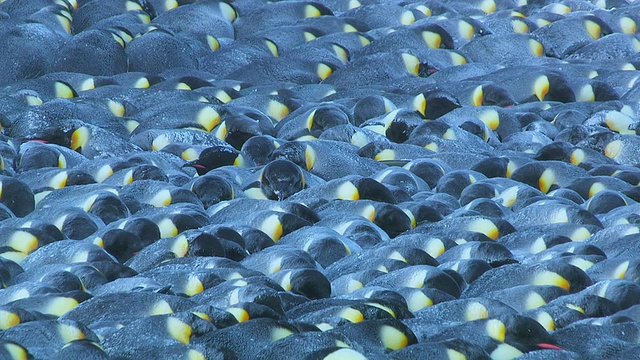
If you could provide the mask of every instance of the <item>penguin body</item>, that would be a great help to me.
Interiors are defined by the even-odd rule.
[[[601,153],[589,148],[572,146],[570,144],[563,142],[554,142],[541,147],[536,154],[535,159],[538,160],[558,160],[570,163],[578,166],[586,170],[590,170],[601,165],[612,165],[616,162],[605,156]]]
[[[26,297],[18,298],[8,303],[7,306],[22,309],[29,313],[37,313],[42,314],[42,317],[46,319],[58,318],[66,313],[82,302],[91,297],[91,296],[83,291],[73,290],[73,291],[34,295]]]
[[[82,285],[78,277],[68,272],[59,272],[53,275],[59,278],[65,278],[64,280],[58,281],[54,284],[48,281],[41,282],[23,281],[19,283],[11,285],[5,289],[3,289],[1,301],[3,305],[3,311],[7,314],[7,322],[2,324],[3,329],[11,327],[18,324],[39,319],[45,317],[17,308],[4,305],[21,298],[27,298],[31,296],[60,294],[62,289],[76,290],[80,290]],[[66,284],[57,284],[60,282],[64,282],[68,280]]]
[[[380,356],[392,351],[401,349],[413,344],[417,343],[417,339],[411,330],[400,321],[393,319],[381,319],[377,320],[369,320],[353,324],[349,324],[328,331],[334,333],[341,334],[350,340],[359,344],[365,348],[367,356]]]
[[[616,51],[621,59],[631,59],[635,54],[635,48],[633,44],[633,40],[626,34],[615,33],[608,36],[603,37],[593,42],[582,47],[566,58],[569,60],[578,60],[599,61],[607,58],[612,51]]]
[[[389,204],[363,200],[357,200],[353,201],[334,201],[329,204],[322,206],[317,209],[318,213],[322,217],[329,214],[350,213],[360,215],[373,222],[385,231],[390,237],[394,237],[405,231],[410,230],[412,226],[411,218],[406,213],[396,206]]]
[[[534,64],[537,59],[542,61],[546,58],[541,58],[544,54],[544,48],[541,43],[528,34],[507,34],[503,35],[495,35],[491,37],[481,37],[467,44],[460,48],[460,52],[472,62],[488,62],[492,61],[507,64],[511,63],[517,59],[526,58],[530,59]]]
[[[419,359],[425,356],[436,358],[443,358],[452,356],[452,353],[456,355],[461,354],[466,357],[478,359],[489,359],[489,356],[484,349],[470,342],[459,339],[453,339],[444,341],[420,343],[409,346],[403,349],[392,352],[390,355],[393,359]]]
[[[121,0],[112,3],[107,6],[102,6],[96,3],[86,2],[80,5],[73,17],[72,24],[74,33],[79,33],[101,20],[129,11],[150,11],[144,8],[136,1]]]
[[[504,244],[514,255],[518,259],[530,256],[561,243],[571,242],[571,239],[565,236],[553,234],[546,234],[531,230],[520,230],[520,231],[507,235],[499,239],[498,242]]]
[[[84,73],[95,76],[108,76],[127,71],[127,60],[124,47],[124,40],[110,31],[91,29],[75,35],[65,43],[60,50],[61,51],[56,60],[54,67],[54,71],[75,71]]]
[[[318,140],[306,142],[290,142],[282,144],[279,148],[273,151],[273,158],[285,158],[290,160],[314,174],[328,181],[350,175],[371,176],[376,171],[386,168],[386,166],[362,157],[357,156],[356,147],[338,142],[325,140]]]
[[[21,217],[23,217],[34,211],[35,203],[32,190],[23,182],[11,177],[5,176],[1,176],[0,181],[3,191],[0,197],[0,202],[9,208],[14,215]]]
[[[97,337],[88,329],[78,322],[67,320],[42,320],[21,324],[21,325],[4,331],[2,336],[3,340],[13,341],[20,344],[26,348],[30,354],[36,357],[48,356],[53,349],[60,350],[67,344],[75,340],[86,338],[93,341],[98,341]]]
[[[438,329],[429,330],[428,326],[434,327],[443,324],[454,324],[507,314],[516,314],[515,310],[499,301],[482,297],[483,298],[470,298],[457,300],[447,301],[429,306],[415,312],[416,318],[412,320],[408,320],[410,326],[416,333],[421,332],[437,330]],[[418,331],[416,329],[425,326],[422,330]]]
[[[377,278],[368,284],[372,286],[379,286],[392,288],[401,285],[418,288],[427,287],[433,287],[448,293],[454,296],[458,296],[460,292],[459,284],[445,272],[431,266],[425,265],[416,265],[395,271]]]
[[[173,186],[162,181],[150,180],[139,180],[131,183],[122,188],[120,195],[124,197],[130,197],[143,204],[148,204],[157,207],[161,207],[182,202],[197,205],[201,205],[201,203],[195,195],[186,189]]]
[[[43,249],[38,252],[34,252],[33,255],[25,260],[22,265],[25,269],[33,272],[42,273],[43,271],[33,264],[42,262],[41,266],[44,267],[48,265],[60,265],[64,264],[69,265],[78,263],[82,267],[84,263],[115,262],[114,258],[104,250],[98,246],[88,242],[80,242],[76,241],[62,240],[41,248]],[[95,268],[89,271],[94,272],[100,277],[104,276]],[[54,254],[59,255],[57,259],[50,259],[50,254]],[[29,277],[33,275],[24,273],[23,277]],[[44,262],[43,258],[49,260]],[[82,270],[80,267],[78,271]]]
[[[138,291],[146,291],[158,293],[167,293],[167,286],[160,283],[152,279],[141,276],[133,276],[135,277],[117,279],[111,282],[99,286],[92,290],[92,294],[95,296],[100,296],[113,293],[122,293]]]
[[[528,184],[540,190],[544,193],[559,187],[566,187],[573,178],[584,176],[587,172],[573,165],[555,161],[541,161],[533,163],[524,164],[513,172],[511,179]]]
[[[191,299],[201,304],[206,304],[225,310],[230,313],[241,323],[257,318],[282,319],[283,311],[283,297],[281,296],[282,288],[275,280],[265,276],[257,276],[237,280],[233,279],[194,295]]]
[[[513,134],[505,138],[500,148],[502,150],[509,150],[526,153],[535,153],[542,147],[551,143],[551,139],[539,131],[528,131],[520,133]]]
[[[80,154],[67,148],[54,144],[44,144],[37,142],[26,142],[21,144],[18,153],[19,157],[14,160],[16,164],[15,168],[17,172],[21,172],[46,167],[71,168],[75,167],[86,162],[86,158]]]
[[[140,112],[136,115],[135,119],[139,124],[132,133],[134,135],[149,129],[169,129],[192,128],[210,133],[220,122],[220,118],[219,111],[213,106],[198,102],[185,102],[178,104],[172,104],[162,107],[155,107],[149,110]]]
[[[318,222],[318,225],[327,226],[335,230],[340,234],[345,236],[354,241],[363,248],[368,248],[390,240],[389,235],[376,225],[370,221],[364,219],[360,216],[356,215],[346,217],[342,214],[337,216],[333,215],[327,216],[325,218]]]
[[[0,84],[4,85],[8,85],[20,80],[33,78],[39,74],[50,72],[53,67],[53,60],[55,56],[55,48],[60,48],[65,40],[64,36],[55,32],[55,31],[44,24],[35,22],[31,23],[23,22],[9,28],[2,27],[3,41],[0,45],[2,49],[4,63]],[[25,62],[9,62],[9,56],[22,58]]]
[[[153,24],[180,33],[194,34],[203,33],[215,38],[234,38],[234,33],[232,23],[237,18],[237,11],[230,5],[223,2],[216,2],[209,4],[189,4],[164,12],[157,17],[153,19]]]
[[[114,157],[129,154],[141,149],[137,146],[130,143],[119,135],[97,126],[76,120],[69,120],[62,126],[70,130],[61,144],[76,150],[89,159],[100,157]]]
[[[425,223],[413,229],[410,233],[431,233],[444,235],[450,233],[449,237],[454,240],[457,239],[456,236],[461,236],[467,233],[476,234],[479,239],[497,239],[510,233],[514,232],[515,228],[509,222],[502,219],[495,219],[471,215],[473,216],[450,217],[439,222],[435,223]]]
[[[248,359],[255,358],[262,349],[277,341],[299,332],[294,325],[284,322],[271,319],[262,318],[242,323],[235,326],[208,333],[199,339],[198,342],[206,346],[221,347],[227,348],[231,351],[240,359]],[[248,333],[252,333],[251,337],[242,336]]]
[[[601,327],[591,327],[587,325],[576,325],[561,329],[554,333],[554,337],[560,346],[564,348],[575,352],[582,356],[622,356],[629,345],[629,339],[624,335],[626,332],[633,333],[635,329],[629,324],[620,324],[604,325]],[[577,346],[576,342],[577,338],[584,339],[597,346],[591,347],[583,347]]]
[[[591,213],[571,201],[550,200],[541,200],[534,203],[506,218],[515,228],[523,228],[537,225],[557,223],[572,223],[582,225],[592,225],[599,228],[603,227],[600,221]]]
[[[345,257],[326,268],[326,273],[329,279],[333,279],[348,273],[357,271],[366,270],[373,268],[378,264],[384,263],[385,259],[400,261],[408,265],[424,265],[437,266],[438,262],[427,254],[423,253],[418,249],[406,248],[396,249],[393,247],[386,249],[383,247],[378,247],[379,251],[373,257],[366,257],[361,254],[355,254]],[[414,255],[413,261],[406,260],[407,257],[412,258],[409,255]],[[384,264],[377,267],[383,270]],[[413,251],[417,254],[412,254]]]
[[[53,212],[44,218],[53,219],[59,227],[65,227],[62,224],[71,220],[59,218],[67,211],[71,216],[79,210],[95,216],[100,220],[97,225],[101,222],[107,224],[117,220],[122,219],[130,215],[130,211],[124,202],[119,196],[119,192],[112,187],[99,184],[89,184],[87,185],[75,185],[57,189],[47,195],[38,202],[38,214],[50,210]],[[69,201],[76,206],[70,207],[60,206],[60,204]],[[83,192],[76,192],[80,187],[84,187]],[[68,176],[68,173],[61,174]]]
[[[264,165],[272,159],[273,151],[284,142],[268,135],[257,135],[259,136],[254,136],[247,140],[242,146],[241,150],[243,157],[249,161],[253,162],[256,166],[260,166]]]
[[[195,145],[210,146],[224,146],[227,144],[211,134],[208,134],[202,131],[190,129],[167,129],[163,130],[151,129],[150,130],[142,131],[131,137],[131,142],[144,150],[150,151],[154,150],[156,151],[161,150],[166,146],[173,143],[185,143]]]
[[[376,54],[360,58],[353,61],[331,74],[324,82],[337,87],[353,88],[359,86],[371,85],[380,82],[396,79],[413,74],[418,75],[419,59],[410,53],[398,52],[382,54]]]
[[[256,17],[256,21],[250,21],[248,17],[244,19],[239,19],[235,24],[238,37],[244,37],[248,34],[267,29],[283,25],[292,24],[303,19],[318,17],[324,15],[332,15],[331,11],[326,7],[318,3],[304,2],[299,4],[278,4],[274,6],[260,6],[249,11],[245,16],[251,16],[259,13],[263,15]]]
[[[460,334],[462,339],[479,345],[494,357],[498,356],[498,354],[511,354],[514,358],[525,352],[548,348],[555,349],[559,349],[555,341],[539,323],[532,319],[523,316],[515,315],[505,315],[498,318],[478,320],[461,324],[448,329],[454,333]],[[431,337],[432,340],[444,340],[450,335],[445,332]]]
[[[537,285],[549,285],[558,286],[573,293],[581,290],[590,285],[591,281],[587,275],[580,269],[571,265],[566,264],[560,261],[550,261],[545,263],[541,263],[534,266],[525,266],[517,264],[506,265],[502,267],[490,270],[484,274],[468,287],[462,295],[464,297],[474,297],[490,291],[504,289],[510,287],[509,283],[515,286],[528,284]],[[510,271],[510,275],[501,281],[497,281],[490,286],[487,283],[488,279],[493,278],[503,271]]]
[[[237,70],[231,72],[226,78],[258,85],[264,85],[272,83],[274,80],[278,82],[300,84],[316,84],[328,78],[333,71],[330,65],[324,62],[310,59],[290,58],[284,57],[272,57],[260,58],[253,61]],[[246,69],[251,68],[249,73]],[[285,64],[289,65],[288,68]]]
[[[183,345],[185,347],[191,344],[192,338],[215,329],[213,325],[205,320],[200,318],[193,314],[181,314],[163,315],[154,316],[139,319],[128,324],[124,327],[111,335],[103,341],[103,345],[107,353],[113,356],[129,356],[153,348],[161,349],[166,347]],[[142,338],[147,341],[139,341]]]
[[[544,305],[554,299],[568,294],[564,289],[554,286],[545,285],[547,286],[524,285],[508,289],[494,292],[484,295],[489,298],[500,301],[513,308],[518,312],[522,312],[534,309]]]
[[[359,245],[329,228],[315,226],[312,228],[302,228],[291,233],[281,238],[278,243],[283,245],[287,245],[302,249],[309,253],[316,262],[326,269],[326,268],[340,259],[353,253],[358,253],[362,251]]]
[[[83,303],[64,315],[63,319],[75,320],[80,322],[91,328],[97,328],[109,324],[116,324],[125,325],[143,317],[173,313],[188,309],[196,305],[194,302],[181,297],[150,292],[133,292],[124,294],[119,293],[102,295],[88,300]],[[105,312],[99,309],[109,308],[111,311]],[[122,304],[129,304],[122,308]]]
[[[376,181],[368,177],[350,176],[339,179],[331,180],[326,183],[302,191],[291,197],[290,200],[305,203],[312,203],[312,201],[337,199],[346,200],[351,200],[366,199],[391,203],[395,203],[396,201],[392,193],[383,185]]]
[[[129,60],[129,69],[135,71],[145,72],[153,74],[158,74],[173,67],[184,67],[192,69],[196,69],[196,62],[195,51],[189,46],[181,41],[179,37],[168,30],[161,30],[160,29],[150,31],[142,36],[131,41],[124,50]],[[172,54],[169,57],[165,54]]]
[[[306,137],[319,137],[324,130],[334,126],[348,124],[351,122],[351,118],[347,110],[340,106],[334,105],[319,105],[321,106],[299,108],[283,119],[277,124],[275,130],[278,137],[288,140],[303,139]]]
[[[431,190],[429,186],[423,179],[406,169],[405,168],[391,167],[392,168],[381,170],[372,177],[383,184],[398,187],[403,190],[409,195],[413,195],[418,192]]]
[[[99,342],[83,339],[77,339],[69,342],[51,356],[52,359],[78,359],[87,358],[99,360],[105,360],[109,358],[109,356],[101,346]]]
[[[190,183],[184,185],[199,198],[205,209],[210,207],[223,201],[235,199],[236,194],[241,194],[241,188],[237,185],[221,176],[213,175],[199,177]]]
[[[613,32],[602,20],[594,16],[587,16],[579,17],[575,17],[567,18],[557,21],[533,31],[539,38],[545,49],[548,54],[561,59],[565,58],[573,52],[586,45]]]
[[[250,269],[255,270],[267,275],[276,273],[283,270],[302,269],[315,269],[315,262],[308,254],[303,251],[286,246],[277,246],[266,249],[261,252],[253,254],[242,261],[242,265]]]
[[[508,263],[513,260],[513,256],[509,250],[501,244],[488,242],[477,242],[473,241],[465,244],[461,244],[446,251],[442,255],[438,257],[438,262],[443,262],[460,260],[464,260],[465,258],[482,260],[488,263]]]
[[[146,247],[129,259],[125,264],[138,272],[149,270],[163,262],[168,260],[190,256],[198,256],[198,253],[207,254],[211,256],[225,256],[226,252],[224,248],[220,243],[218,239],[210,234],[204,233],[200,231],[187,231],[183,230],[184,233],[177,236],[163,238]],[[196,221],[191,216],[186,221]],[[185,221],[181,219],[176,220]]]
[[[353,8],[347,11],[342,15],[352,17],[360,21],[368,26],[372,29],[394,27],[404,25],[409,25],[416,21],[416,16],[426,16],[422,13],[417,12],[415,15],[410,9],[406,9],[398,4],[387,4],[373,3]]]
[[[420,145],[408,144],[389,143],[374,141],[376,142],[370,142],[359,149],[358,154],[362,157],[367,157],[378,161],[393,160],[408,161],[420,158],[430,157],[434,152]]]
[[[18,177],[27,181],[26,182],[35,192],[34,196],[43,191],[49,191],[67,186],[91,184],[96,182],[95,181],[92,176],[82,170],[76,169],[71,169],[67,170],[58,168],[48,169],[25,171]]]
[[[266,359],[282,357],[295,352],[303,356],[309,356],[313,353],[319,351],[335,347],[348,346],[344,349],[348,349],[356,344],[349,345],[350,341],[343,336],[337,334],[318,332],[302,332],[295,333],[272,344],[261,350],[257,355],[257,359]],[[301,341],[306,345],[302,348],[298,345]]]

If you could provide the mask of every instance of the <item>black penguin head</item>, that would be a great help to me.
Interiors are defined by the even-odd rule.
[[[231,144],[235,149],[241,149],[245,142],[254,136],[259,135],[262,133],[259,122],[256,120],[245,114],[239,114],[234,116],[232,115],[225,119],[225,123],[227,127],[227,133],[224,139],[227,143]]]
[[[207,176],[197,178],[192,184],[190,189],[202,202],[205,208],[205,209],[222,201],[227,200],[232,200],[235,196],[233,186],[230,181],[222,177],[209,175]]]
[[[383,115],[393,110],[395,106],[393,104],[389,99],[379,95],[370,95],[360,99],[353,107],[353,123],[355,126],[359,126],[367,120]]]
[[[273,152],[276,148],[276,144],[273,138],[265,136],[254,136],[243,143],[241,151],[244,155],[257,166],[265,165],[272,157]]]
[[[72,273],[68,271],[59,270],[48,273],[40,279],[40,282],[51,286],[57,289],[62,292],[75,291],[84,291],[84,285],[79,277]]]
[[[277,159],[279,158],[286,159],[301,167],[306,167],[306,146],[304,143],[296,141],[293,141],[285,143],[278,148],[273,151],[272,156],[273,159]]]
[[[595,97],[595,101],[610,101],[619,100],[620,98],[616,91],[613,87],[606,83],[601,81],[591,81],[590,86],[591,84]]]
[[[472,170],[481,173],[489,178],[500,177],[507,177],[508,168],[510,160],[506,157],[488,157],[476,163],[471,169]]]
[[[164,171],[158,167],[153,165],[147,164],[137,165],[133,170],[132,174],[132,178],[134,181],[141,180],[156,180],[161,181],[168,182],[168,177]]]
[[[547,75],[549,83],[549,87],[547,93],[542,100],[553,101],[557,101],[567,103],[576,101],[575,93],[573,91],[567,81],[563,76],[553,73]]]
[[[224,256],[225,251],[219,240],[216,236],[207,233],[203,233],[193,238],[189,243],[189,247],[188,254],[191,256]]]
[[[221,146],[214,146],[203,150],[200,154],[198,159],[186,163],[182,166],[195,168],[199,175],[203,175],[211,170],[222,166],[231,165],[239,165],[241,161],[241,158],[236,150],[229,147]]]
[[[316,137],[319,137],[325,129],[342,124],[347,124],[352,122],[346,111],[336,106],[325,106],[317,109],[311,117],[311,125],[309,129],[310,134]]]
[[[444,115],[457,108],[461,107],[459,100],[452,94],[446,91],[440,90],[435,90],[433,91],[429,91],[418,95],[414,100],[414,109],[422,116],[427,119],[436,119]]]
[[[268,163],[263,169],[260,178],[260,187],[267,198],[274,200],[283,200],[306,187],[304,176],[300,167],[288,160],[282,159],[278,159]]]
[[[491,83],[482,86],[482,105],[486,105],[489,106],[493,105],[503,107],[511,107],[518,104],[513,95],[509,91],[498,85]]]
[[[15,167],[19,172],[47,167],[62,167],[61,156],[64,157],[59,151],[51,147],[45,146],[34,146],[28,148],[13,160],[16,162]]]
[[[572,147],[569,143],[562,141],[556,141],[544,146],[538,150],[533,159],[540,160],[551,160],[566,161],[569,157],[572,151]]]
[[[104,249],[112,255],[119,261],[123,263],[134,255],[134,254],[143,249],[143,244],[141,239],[136,235],[127,231],[119,229],[111,229],[105,233],[102,237],[104,245]]]
[[[542,326],[536,321],[527,317],[515,315],[510,315],[502,319],[507,331],[506,333],[505,342],[524,352],[545,349],[563,350],[556,345],[555,341]]]

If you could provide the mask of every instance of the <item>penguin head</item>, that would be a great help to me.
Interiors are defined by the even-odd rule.
[[[235,195],[233,186],[230,181],[220,176],[210,176],[198,177],[191,185],[190,189],[202,202],[205,208],[205,209],[222,201],[234,199]]]
[[[506,336],[504,342],[507,343],[524,352],[546,349],[561,350],[563,349],[556,345],[555,341],[548,333],[545,328],[536,321],[528,317],[514,315],[510,315],[501,319],[506,327]]]
[[[304,143],[296,141],[290,141],[282,145],[273,151],[272,156],[273,159],[277,159],[279,158],[286,159],[301,167],[307,167],[307,163],[305,154],[306,152],[306,146]]]
[[[185,163],[183,167],[194,167],[199,175],[203,175],[211,170],[222,166],[231,165],[240,165],[242,157],[238,153],[237,151],[229,147],[221,146],[215,146],[204,149],[196,160]]]
[[[254,136],[243,143],[241,151],[250,161],[252,161],[258,166],[264,165],[272,158],[272,154],[279,144],[272,138],[265,136]]]
[[[347,112],[341,108],[336,106],[319,107],[313,116],[313,118],[310,130],[312,136],[319,137],[325,129],[342,124],[347,124],[353,122]]]
[[[547,93],[543,98],[543,100],[552,101],[557,101],[565,103],[571,102],[575,102],[576,100],[575,94],[568,83],[565,77],[561,75],[553,73],[547,75],[549,84]]]
[[[493,83],[488,84],[482,85],[482,105],[491,106],[493,105],[503,107],[511,107],[518,104],[513,95],[509,91],[498,85]]]
[[[557,141],[541,147],[538,151],[534,156],[534,160],[551,160],[566,161],[569,157],[572,151],[572,147],[569,143],[561,141]]]
[[[261,189],[267,198],[274,200],[283,200],[306,187],[304,175],[300,167],[291,161],[283,159],[278,159],[271,162],[264,167],[260,176],[260,185]]]

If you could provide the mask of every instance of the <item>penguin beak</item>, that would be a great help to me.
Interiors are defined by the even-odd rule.
[[[198,160],[193,160],[195,161],[190,161],[186,162],[182,165],[183,169],[185,167],[204,168],[204,166],[195,162]]]
[[[282,201],[286,198],[286,194],[283,191],[279,190],[274,190],[274,194],[277,196],[278,200],[278,201]]]
[[[548,343],[539,343],[535,345],[542,349],[560,350],[564,350],[564,349],[556,345]]]
[[[204,165],[197,163],[197,160],[193,160],[193,161],[186,162],[180,167],[184,168],[187,167],[191,167],[195,168],[198,174],[201,175],[205,174],[207,172],[207,168]]]

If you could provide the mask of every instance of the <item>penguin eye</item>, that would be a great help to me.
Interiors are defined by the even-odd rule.
[[[492,32],[487,29],[481,27],[476,29],[476,34],[478,34],[480,36],[484,36],[492,34]]]

